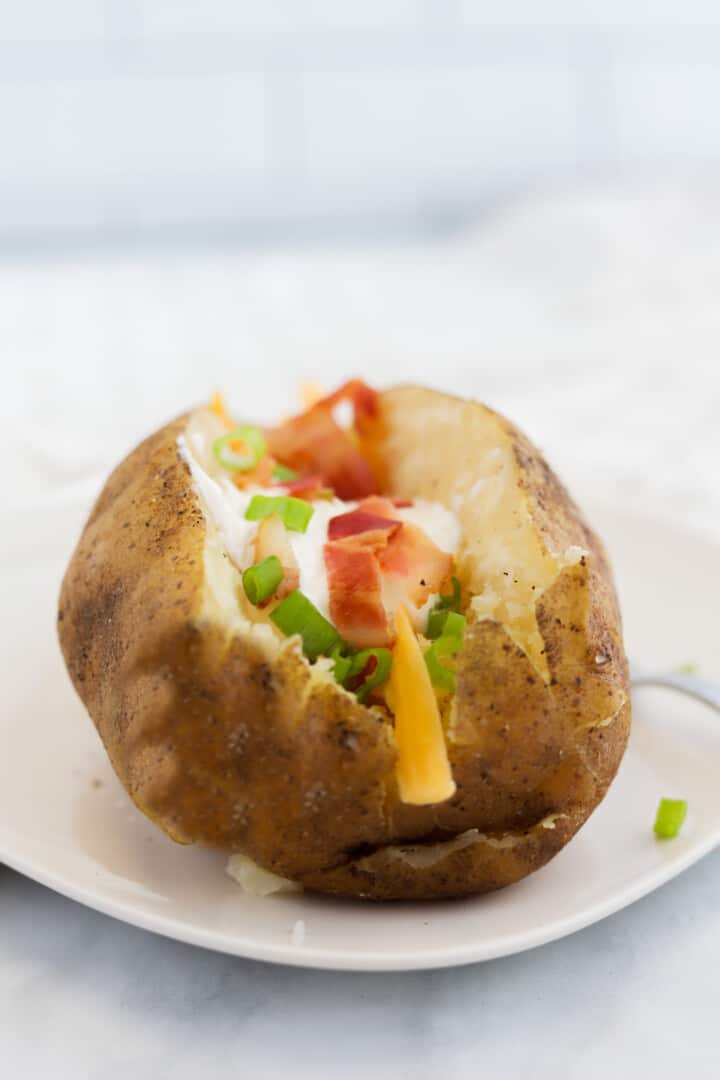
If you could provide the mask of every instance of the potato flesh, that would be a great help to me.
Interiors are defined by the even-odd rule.
[[[443,399],[429,409],[393,408],[393,391],[385,394],[392,429],[385,446],[391,489],[408,498],[424,497],[440,500],[457,513],[463,532],[457,567],[465,591],[472,597],[470,606],[479,618],[498,620],[547,682],[549,674],[536,616],[536,601],[557,578],[562,568],[582,557],[583,550],[578,547],[561,554],[548,551],[531,517],[525,494],[517,479],[517,469],[511,440],[494,413],[455,399]],[[432,440],[425,435],[429,421],[432,426]],[[419,390],[419,396],[433,393]]]

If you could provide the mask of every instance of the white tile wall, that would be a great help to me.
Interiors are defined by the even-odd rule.
[[[623,160],[646,167],[657,166],[668,168],[694,166],[698,168],[720,164],[720,115],[717,110],[720,99],[720,49],[713,58],[702,52],[694,59],[650,55],[639,58],[621,56],[614,65],[615,92],[618,102],[618,144]]]
[[[632,27],[643,31],[692,25],[720,25],[720,7],[716,0],[541,0],[503,0],[497,3],[490,0],[456,0],[459,6],[461,19],[465,25],[478,27],[503,26],[519,27],[528,26],[541,26],[555,29],[568,27],[594,30],[605,27]]]
[[[343,190],[361,198],[363,191],[379,198],[386,189],[407,191],[408,197],[431,198],[433,194],[467,193],[477,186],[487,189],[518,174],[525,177],[557,167],[572,168],[575,162],[577,117],[572,73],[568,65],[555,67],[532,63],[522,66],[512,60],[504,65],[408,67],[393,71],[379,70],[369,78],[366,70],[305,72],[301,81],[301,100],[306,132],[306,167],[309,186],[336,192]]]
[[[152,39],[165,39],[169,36],[206,36],[216,34],[257,37],[262,35],[293,34],[302,38],[318,33],[342,30],[375,30],[382,33],[398,29],[413,30],[422,24],[426,11],[425,0],[307,0],[273,0],[269,2],[242,3],[237,0],[156,0],[136,0],[143,33]]]
[[[0,9],[0,244],[50,232],[87,239],[124,230],[143,235],[158,227],[217,235],[317,225],[362,229],[380,220],[419,228],[474,212],[503,191],[559,182],[599,169],[618,173],[653,167],[708,168],[720,158],[720,131],[713,114],[720,95],[720,2],[716,0],[604,0],[502,0],[275,0],[271,3],[243,0],[23,0]]]
[[[15,0],[5,0],[0,7],[0,45],[12,44],[16,45],[45,43],[50,42],[60,45],[100,42],[106,37],[111,0]]]

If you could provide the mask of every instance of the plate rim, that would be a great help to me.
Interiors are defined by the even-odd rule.
[[[193,946],[252,960],[301,968],[355,972],[397,972],[459,967],[520,953],[561,939],[596,923],[625,908],[672,880],[720,846],[720,823],[705,838],[671,860],[649,868],[616,891],[574,913],[523,931],[514,931],[477,944],[471,942],[391,951],[347,951],[334,947],[321,947],[284,941],[258,941],[248,937],[195,926],[182,919],[145,910],[138,904],[98,893],[14,850],[0,836],[0,863],[63,896],[133,927]],[[713,530],[697,528],[694,523],[679,522],[650,502],[635,503],[622,497],[611,499],[606,489],[588,487],[589,495],[580,505],[590,518],[604,510],[629,514],[720,551],[720,544]],[[40,512],[44,514],[88,507],[92,499],[74,492],[66,499],[56,499],[51,507],[41,502],[25,505],[13,519]],[[440,902],[449,905],[482,902],[481,896]],[[430,908],[438,902],[426,901]]]

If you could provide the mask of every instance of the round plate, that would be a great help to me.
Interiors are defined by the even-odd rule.
[[[55,637],[55,609],[60,577],[84,517],[84,507],[48,506],[27,510],[5,522],[6,555],[0,573],[2,595],[8,619],[1,669],[4,702],[0,723],[3,751],[0,755],[0,859],[38,881],[109,915],[179,940],[246,957],[304,966],[357,970],[419,969],[464,964],[517,952],[569,934],[629,904],[685,869],[720,842],[720,789],[717,784],[720,732],[716,713],[669,691],[641,691],[636,695],[633,736],[620,772],[603,804],[571,844],[544,869],[500,893],[462,901],[380,905],[301,895],[248,898],[224,872],[225,857],[217,853],[175,845],[136,810],[115,778],[97,736],[66,675]],[[716,617],[719,549],[712,541],[685,533],[637,510],[599,504],[589,506],[589,515],[608,544],[619,582],[630,654],[645,666],[671,667],[692,660],[711,676],[717,640]],[[691,811],[679,839],[657,842],[651,830],[659,797],[688,797]]]

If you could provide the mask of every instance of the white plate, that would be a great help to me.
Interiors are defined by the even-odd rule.
[[[55,605],[60,576],[82,520],[82,509],[58,506],[25,511],[4,524],[6,556],[0,575],[7,630],[1,661],[0,860],[72,898],[122,920],[180,940],[247,957],[304,966],[365,970],[418,969],[463,964],[517,952],[569,934],[631,903],[688,867],[720,842],[720,726],[716,714],[668,691],[642,691],[637,695],[632,743],[608,797],[576,839],[547,867],[517,885],[491,896],[456,902],[384,905],[333,900],[308,895],[249,898],[226,875],[221,854],[176,846],[134,809],[113,775],[97,737],[65,674],[55,637]],[[591,504],[590,514],[610,547],[621,588],[629,649],[640,663],[671,666],[692,659],[711,675],[716,662],[719,547],[635,511]],[[681,836],[674,841],[656,842],[651,827],[660,796],[688,797],[691,808]]]

